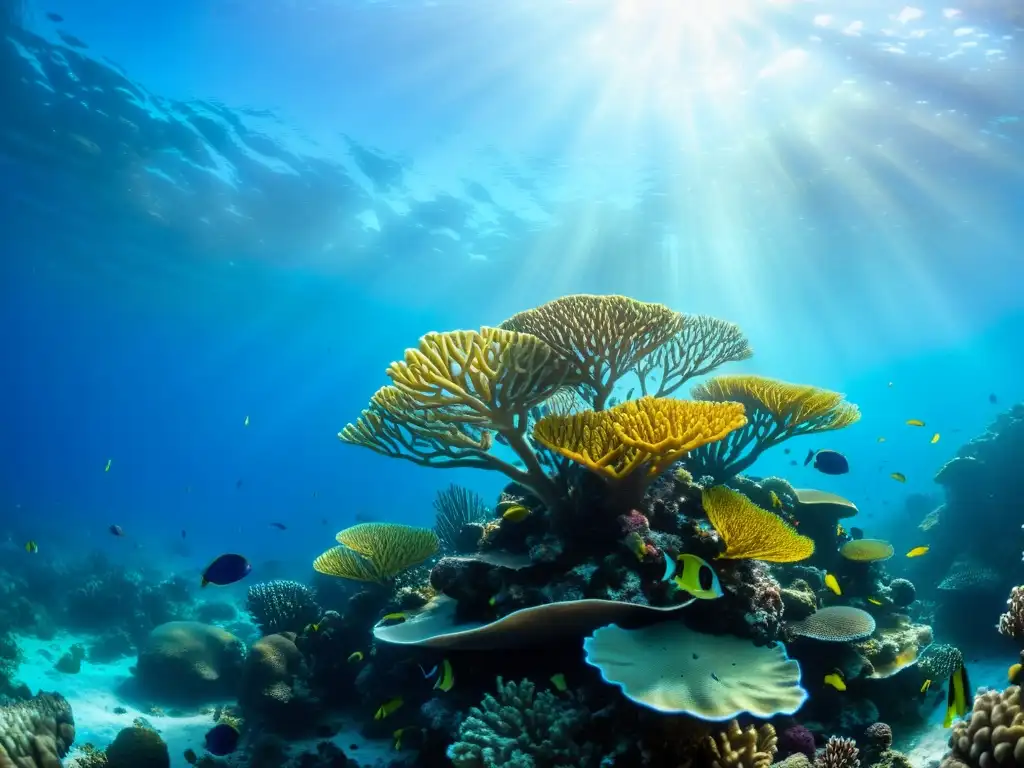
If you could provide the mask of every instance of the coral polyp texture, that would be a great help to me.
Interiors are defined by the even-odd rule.
[[[1008,637],[1019,640],[1024,638],[1024,587],[1018,585],[1012,589],[1007,602],[1008,609],[999,617],[998,628],[1000,633]]]
[[[981,691],[975,697],[972,711],[966,719],[954,722],[950,743],[951,751],[942,761],[941,768],[1019,768],[1024,765],[1024,715],[1022,711],[1021,690],[1019,686],[1011,686],[1002,691]]]
[[[312,589],[304,584],[290,580],[277,580],[253,585],[248,589],[246,606],[254,620],[264,634],[270,634],[286,631],[300,631],[308,624],[317,620],[322,613]]]
[[[59,768],[61,759],[67,754],[75,738],[75,727],[70,705],[61,695],[43,693],[31,699],[0,708],[0,768]]]
[[[711,761],[711,768],[769,768],[777,749],[777,738],[775,730],[769,723],[759,727],[749,726],[742,729],[737,721],[733,719],[725,730],[705,738]]]
[[[440,549],[440,541],[436,533],[429,529],[391,523],[362,523],[339,532],[335,538],[341,544],[322,554],[312,564],[316,572],[345,579],[383,584],[388,583],[401,573],[433,556]]]
[[[704,490],[702,496],[703,507],[712,525],[721,537],[726,547],[720,557],[732,559],[754,559],[782,563],[804,561],[814,553],[815,545],[811,539],[800,534],[777,515],[759,507],[744,495],[723,486],[716,486]]]

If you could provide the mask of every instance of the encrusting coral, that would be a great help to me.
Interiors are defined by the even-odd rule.
[[[815,546],[812,540],[800,534],[777,515],[759,507],[742,494],[723,486],[715,486],[702,492],[703,507],[712,525],[719,534],[727,547],[720,557],[730,559],[757,559],[770,562],[795,562],[806,559],[813,554]]]
[[[535,684],[528,680],[506,683],[499,677],[497,681],[497,696],[486,694],[480,706],[470,708],[469,714],[459,727],[457,739],[448,749],[448,757],[456,768],[523,768],[541,765],[570,765],[581,768],[596,764],[600,760],[589,743],[580,743],[580,734],[586,723],[590,712],[573,698],[559,698],[549,691],[536,692]]]
[[[1012,588],[1010,595],[1007,601],[1008,610],[1000,615],[998,623],[999,633],[1014,639],[1024,639],[1024,586],[1017,586]]]
[[[732,720],[725,731],[706,737],[706,744],[711,755],[711,768],[769,768],[777,749],[777,739],[775,730],[769,723],[757,728],[751,726],[741,729],[737,720]]]
[[[1010,686],[1002,691],[980,691],[974,698],[973,710],[967,719],[958,720],[953,723],[950,741],[951,751],[943,759],[940,768],[1019,768],[1024,765],[1024,715],[1022,711],[1021,690],[1020,686]]]
[[[737,402],[744,405],[748,420],[747,425],[729,436],[727,440],[694,451],[686,460],[687,468],[696,476],[710,476],[721,483],[750,467],[764,451],[793,437],[844,428],[858,421],[860,416],[859,408],[845,401],[842,394],[806,385],[799,385],[755,375],[728,375],[714,377],[694,387],[690,393],[696,400],[722,402]]]
[[[314,570],[324,574],[352,580],[383,584],[389,582],[402,572],[436,554],[440,546],[438,536],[430,529],[391,523],[362,523],[339,532],[336,537],[341,546],[335,547],[320,555],[313,563]]]
[[[67,754],[75,737],[74,721],[69,703],[58,694],[43,693],[31,699],[0,708],[0,768],[59,768],[61,759]]]

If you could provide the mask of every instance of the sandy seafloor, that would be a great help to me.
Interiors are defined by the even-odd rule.
[[[72,706],[76,727],[76,743],[67,760],[79,754],[82,744],[91,743],[101,748],[109,744],[120,730],[131,725],[136,718],[143,718],[162,735],[169,747],[172,768],[188,768],[183,756],[187,748],[203,755],[204,734],[214,725],[210,713],[182,712],[167,708],[175,714],[152,714],[146,705],[118,695],[119,686],[131,677],[129,669],[135,662],[134,656],[106,664],[95,664],[84,660],[79,674],[67,674],[56,671],[53,667],[55,661],[76,642],[88,645],[93,638],[86,636],[61,635],[50,641],[25,636],[17,638],[25,659],[16,677],[35,691],[55,691],[65,696]],[[908,755],[914,768],[935,768],[948,748],[949,730],[942,727],[945,707],[939,704],[929,713],[928,728],[907,738],[895,728],[895,746]],[[394,752],[390,741],[364,739],[353,727],[337,733],[331,740],[362,766],[386,765],[400,755]],[[1003,688],[1007,683],[1008,660],[1000,658],[970,662],[968,669],[974,687]],[[314,739],[297,746],[296,754],[304,749],[313,750],[322,739]],[[406,755],[409,765],[413,763],[414,752]],[[116,714],[115,708],[126,709],[125,714]],[[52,659],[47,659],[39,650],[45,651]]]
[[[190,768],[183,755],[189,747],[199,755],[204,754],[204,736],[213,725],[212,714],[166,707],[170,714],[152,714],[146,704],[117,695],[121,684],[132,677],[130,669],[136,662],[134,655],[105,665],[82,661],[81,671],[74,675],[54,670],[54,662],[75,643],[91,644],[93,637],[66,635],[49,640],[20,636],[17,640],[25,658],[15,677],[29,686],[33,692],[45,691],[61,693],[71,703],[76,729],[76,743],[64,763],[79,755],[82,746],[88,742],[100,748],[106,747],[122,728],[131,726],[135,719],[143,718],[162,735],[169,748],[172,768]],[[330,739],[362,767],[385,766],[398,757],[391,741],[365,739],[353,727],[341,731]],[[313,751],[323,738],[316,738],[306,742],[293,742],[293,755],[305,750]],[[411,751],[406,754],[411,765],[415,753]],[[127,710],[122,714],[115,713],[116,708]],[[48,660],[40,650],[53,658]]]

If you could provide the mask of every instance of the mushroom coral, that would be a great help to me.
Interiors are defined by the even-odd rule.
[[[711,476],[716,482],[723,482],[742,472],[753,464],[763,451],[793,437],[843,428],[857,422],[860,417],[859,408],[845,401],[842,394],[812,386],[795,384],[756,375],[727,375],[714,377],[694,387],[690,394],[697,400],[717,402],[739,402],[745,406],[748,422],[744,428],[736,431],[726,440],[700,448],[686,458],[687,467],[696,477]]]

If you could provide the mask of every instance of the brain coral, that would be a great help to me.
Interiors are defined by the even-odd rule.
[[[245,645],[232,634],[220,628],[196,622],[181,621],[163,624],[153,629],[140,651],[136,668],[137,679],[146,693],[155,698],[170,700],[205,700],[233,694],[238,683],[245,652]]]
[[[787,627],[793,634],[830,642],[849,642],[870,636],[875,631],[876,625],[874,618],[867,611],[847,606],[832,606],[820,609],[805,619],[788,623]]]
[[[296,635],[290,632],[266,636],[253,644],[245,661],[240,702],[246,718],[259,719],[279,731],[297,730],[309,717],[311,700],[304,685],[307,672],[305,661],[295,644]]]
[[[170,768],[171,763],[168,748],[161,736],[154,729],[138,726],[132,726],[121,730],[106,750],[106,768]]]
[[[1017,686],[1011,686],[1002,691],[981,691],[975,696],[973,710],[968,719],[954,722],[950,741],[951,751],[944,758],[939,768],[987,768],[998,765],[1007,768],[1024,767],[1024,714],[1021,710],[1021,689]]]
[[[5,707],[0,707],[0,768],[60,768],[60,759],[66,755],[75,737],[74,722],[70,706],[64,698],[57,694],[42,693],[32,699]]]

